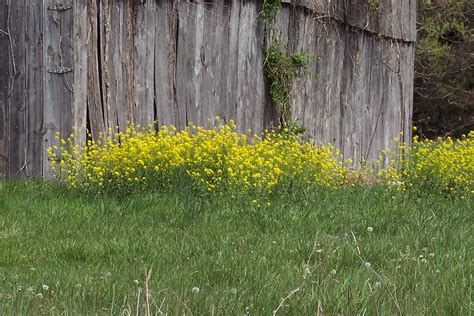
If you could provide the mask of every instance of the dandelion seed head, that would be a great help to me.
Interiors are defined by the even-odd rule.
[[[192,293],[196,293],[195,294],[199,293],[200,290],[199,287],[193,287],[192,289]]]
[[[307,264],[304,269],[304,278],[310,275],[311,275],[311,271],[309,266]]]

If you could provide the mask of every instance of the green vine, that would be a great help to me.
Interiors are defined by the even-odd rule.
[[[300,76],[309,63],[309,59],[303,52],[292,54],[288,53],[287,45],[282,45],[278,35],[278,30],[274,28],[274,21],[282,6],[281,0],[265,0],[263,4],[263,11],[261,16],[265,24],[266,39],[271,38],[272,45],[265,51],[264,58],[264,72],[269,83],[269,94],[277,111],[279,123],[279,129],[280,133],[300,134],[304,133],[304,127],[296,121],[292,120],[291,113],[292,104],[291,99],[291,92],[295,79]]]
[[[378,12],[380,10],[381,6],[380,0],[368,0],[367,5],[368,3],[369,11],[375,12]]]
[[[281,8],[281,0],[265,0],[263,6],[263,8],[262,17],[266,24],[272,24]]]
[[[293,54],[288,54],[285,46],[284,50],[278,42],[267,49],[265,54],[264,71],[270,85],[269,94],[276,107],[279,118],[280,126],[284,129],[291,129],[300,132],[301,126],[292,121],[291,114],[291,109],[292,105],[291,98],[291,92],[295,78],[301,76],[302,71],[306,68],[309,63],[309,59],[305,53],[301,52]]]

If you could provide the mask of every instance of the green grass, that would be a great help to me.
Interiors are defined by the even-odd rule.
[[[45,184],[30,182],[0,183],[0,315],[33,314],[105,315],[138,314],[145,315],[147,306],[144,293],[145,271],[152,270],[148,281],[150,314],[239,315],[245,314],[270,315],[287,296],[277,314],[306,315],[325,314],[363,315],[390,314],[419,315],[468,315],[474,311],[473,292],[473,200],[391,193],[378,188],[361,188],[319,192],[303,197],[274,197],[270,206],[256,208],[245,202],[221,198],[194,198],[188,192],[146,193],[125,198],[79,196]],[[199,287],[199,293],[193,293],[193,287]],[[366,229],[373,226],[373,233]]]

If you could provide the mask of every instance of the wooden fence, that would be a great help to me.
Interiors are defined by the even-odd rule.
[[[46,149],[55,143],[56,132],[65,138],[75,130],[76,142],[84,142],[88,131],[95,137],[101,132],[108,133],[117,126],[123,131],[129,121],[142,125],[156,120],[160,124],[172,124],[181,129],[189,123],[207,125],[209,118],[216,116],[236,121],[241,131],[259,132],[273,123],[276,113],[270,99],[263,69],[263,54],[271,39],[260,16],[263,0],[196,1],[156,0],[0,0],[0,172],[12,178],[28,176],[49,177],[51,171]],[[416,0],[285,0],[275,23],[281,40],[291,52],[303,51],[314,59],[307,74],[295,82],[293,92],[293,117],[304,124],[308,134],[318,141],[334,143],[345,155],[356,162],[376,157],[381,149],[393,147],[392,138],[401,136],[410,139],[414,66],[414,43],[416,39]]]

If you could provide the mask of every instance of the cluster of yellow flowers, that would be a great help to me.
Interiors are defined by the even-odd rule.
[[[178,132],[174,127],[163,126],[158,132],[150,127],[143,130],[131,126],[123,133],[118,133],[102,141],[89,140],[85,146],[79,147],[74,145],[73,138],[61,141],[60,146],[51,147],[49,152],[56,176],[68,186],[75,188],[120,192],[145,187],[153,188],[178,186],[185,181],[200,189],[210,192],[219,191],[224,189],[270,193],[280,186],[293,185],[336,187],[344,184],[346,169],[336,158],[336,153],[331,146],[317,146],[309,142],[304,142],[296,136],[268,132],[261,136],[248,137],[237,133],[235,122],[208,129],[192,126]]]
[[[440,190],[446,192],[460,194],[474,194],[474,130],[461,139],[455,140],[450,138],[433,140],[420,140],[415,135],[411,148],[406,150],[406,155],[403,157],[399,177],[404,180],[405,185],[411,187],[415,186],[422,187],[429,190]]]
[[[354,182],[354,174],[358,175],[356,183],[365,184],[385,182],[406,190],[411,187],[429,191],[438,190],[453,193],[474,193],[474,131],[459,140],[419,140],[415,137],[411,147],[401,145],[402,158],[395,157],[375,174],[372,170],[370,176],[364,176],[365,181],[359,181],[363,172],[350,169],[344,165],[339,153],[330,146],[319,146],[293,135],[270,132],[251,137],[237,133],[235,123],[220,124],[218,117],[215,122],[218,126],[208,129],[192,125],[181,132],[172,127],[164,126],[157,131],[151,126],[145,129],[130,126],[126,131],[100,141],[89,140],[83,147],[75,146],[72,137],[60,141],[60,145],[49,148],[49,153],[55,175],[70,188],[75,188],[117,192],[126,192],[139,188],[170,188],[186,184],[207,192],[250,192],[266,194],[290,187],[339,187]],[[384,160],[390,154],[384,153]]]

